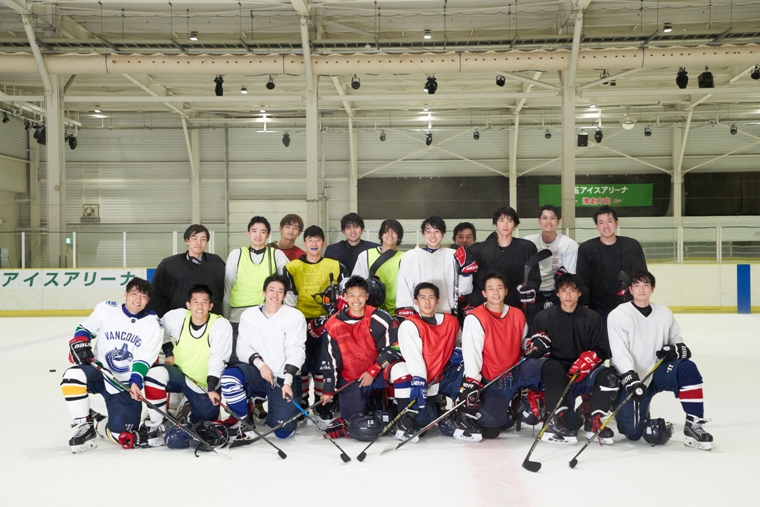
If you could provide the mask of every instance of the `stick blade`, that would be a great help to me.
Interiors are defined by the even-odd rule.
[[[287,456],[284,452],[285,451],[279,450],[278,453],[279,457],[284,460],[285,458],[286,460]]]
[[[538,472],[541,468],[542,464],[539,462],[534,462],[527,459],[522,463],[523,468],[534,473]]]
[[[391,445],[384,448],[381,452],[381,454],[385,454],[394,450],[398,448],[398,445],[396,446]]]
[[[362,451],[357,457],[356,459],[360,462],[363,462],[366,456],[366,452]]]
[[[341,454],[341,458],[345,464],[351,461],[350,457],[345,453],[343,453]]]
[[[572,469],[576,466],[578,462],[576,458],[573,458],[569,463],[570,468]]]

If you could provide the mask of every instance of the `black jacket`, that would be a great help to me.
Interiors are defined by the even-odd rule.
[[[632,238],[619,236],[613,245],[604,245],[599,238],[591,239],[581,244],[578,251],[577,274],[583,282],[581,303],[589,303],[615,309],[619,304],[633,299],[629,295],[624,298],[616,295],[620,283],[619,274],[621,270],[630,275],[637,270],[646,270],[647,266],[643,250],[638,241]]]
[[[152,295],[146,309],[153,310],[160,317],[172,309],[185,308],[189,289],[196,284],[204,284],[209,286],[212,291],[212,313],[222,315],[224,290],[225,261],[217,255],[203,252],[203,262],[200,264],[188,259],[187,252],[165,258],[161,261],[151,281],[152,289]]]
[[[584,307],[579,304],[574,312],[569,314],[565,312],[558,306],[553,306],[539,312],[534,320],[530,334],[540,331],[544,332],[551,338],[551,349],[550,358],[559,361],[567,370],[583,351],[594,351],[602,361],[610,358],[611,354],[607,332],[599,314]]]

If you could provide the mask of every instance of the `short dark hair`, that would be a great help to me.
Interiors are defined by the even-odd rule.
[[[564,287],[568,287],[573,288],[582,293],[582,281],[578,275],[567,272],[558,277],[555,283],[555,289],[557,292]]]
[[[348,289],[353,288],[359,288],[363,290],[369,294],[369,287],[368,283],[365,278],[358,275],[354,275],[349,278],[345,284],[344,288],[344,292],[347,293]]]
[[[483,285],[484,289],[488,280],[493,279],[497,279],[501,281],[506,289],[508,286],[508,281],[505,275],[499,272],[493,271],[489,271],[485,276],[483,281]]]
[[[640,270],[631,274],[629,278],[629,286],[631,286],[635,283],[640,282],[648,282],[652,288],[655,288],[655,278],[653,274],[647,270]]]
[[[150,283],[143,279],[138,277],[135,277],[130,280],[126,286],[125,292],[129,292],[133,289],[137,290],[143,294],[147,295],[149,299],[152,294],[152,287]]]
[[[255,216],[253,217],[252,217],[248,224],[246,231],[249,231],[252,226],[257,223],[260,223],[266,226],[268,234],[269,233],[271,232],[271,227],[269,222],[265,217],[261,216]]]
[[[210,234],[208,229],[204,226],[200,224],[193,224],[188,227],[184,233],[184,240],[187,241],[194,235],[202,232],[206,234],[206,240],[209,241],[210,239]]]
[[[472,223],[468,222],[461,222],[454,227],[452,238],[455,242],[457,234],[464,230],[468,229],[472,230],[473,236],[473,240],[476,240],[476,234],[477,232],[475,227]]]
[[[311,225],[305,229],[303,235],[305,240],[309,237],[318,237],[325,241],[325,236],[324,232],[322,228],[316,225]]]
[[[558,220],[561,220],[561,209],[551,204],[545,204],[541,209],[539,213],[539,217],[537,218],[541,218],[543,211],[549,211],[553,212]]]
[[[444,235],[446,231],[446,225],[444,220],[439,216],[431,216],[422,222],[421,227],[421,232],[424,234],[426,228],[429,227],[441,231]]]
[[[263,284],[263,291],[266,291],[269,284],[275,282],[282,284],[286,292],[288,291],[289,287],[289,282],[287,278],[283,275],[275,273],[266,278]]]
[[[498,209],[494,212],[492,220],[493,225],[496,225],[499,219],[504,216],[511,218],[516,227],[520,222],[519,217],[516,211],[512,207],[506,206]]]
[[[211,289],[208,285],[204,284],[194,284],[188,291],[187,296],[187,300],[189,303],[192,299],[193,294],[208,294],[209,300],[213,302],[213,293]]]
[[[398,238],[397,245],[401,244],[404,232],[403,227],[397,220],[393,219],[389,219],[383,221],[380,226],[378,234],[378,238],[382,241],[382,237],[384,233],[388,230],[392,230],[397,234]]]
[[[341,231],[345,230],[348,226],[353,225],[357,226],[363,230],[365,226],[363,219],[356,213],[352,212],[347,214],[342,217],[340,223],[341,227]]]
[[[284,227],[288,225],[297,225],[300,233],[304,228],[303,220],[299,215],[295,214],[287,214],[281,219],[280,224],[280,228]]]
[[[437,285],[429,282],[421,282],[415,286],[414,291],[414,299],[416,300],[421,290],[428,289],[432,289],[437,299],[441,298],[440,297],[440,291]]]
[[[599,216],[605,214],[611,214],[616,222],[618,221],[618,217],[616,211],[609,206],[605,205],[597,209],[596,209],[593,215],[594,223],[596,224]]]

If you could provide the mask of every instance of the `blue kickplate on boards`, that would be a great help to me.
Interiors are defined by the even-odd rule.
[[[146,272],[146,277],[148,282],[152,282],[152,279],[155,274],[156,270],[155,268],[148,268]]]
[[[737,267],[737,306],[739,314],[751,314],[751,273],[749,264],[739,264]]]

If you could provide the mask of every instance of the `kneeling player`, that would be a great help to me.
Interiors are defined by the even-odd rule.
[[[140,423],[143,379],[149,368],[157,359],[163,335],[160,321],[154,312],[145,310],[151,294],[151,285],[141,278],[133,278],[126,286],[125,303],[120,305],[113,301],[99,303],[92,314],[78,326],[74,337],[70,342],[70,361],[77,365],[66,370],[61,381],[61,389],[76,427],[75,435],[68,441],[74,453],[96,448],[96,433],[90,411],[89,393],[100,394],[104,397],[108,414],[107,434],[112,441],[117,442],[121,433],[137,431]],[[96,361],[125,387],[121,389],[109,383],[98,369],[90,364]],[[97,337],[93,354],[91,341]]]
[[[629,393],[633,393],[632,400],[620,409],[616,417],[619,431],[632,440],[637,440],[643,436],[650,445],[665,444],[670,437],[672,429],[662,419],[648,420],[650,400],[658,393],[664,391],[673,392],[680,400],[686,416],[684,431],[686,446],[707,450],[711,449],[713,437],[702,428],[705,423],[702,384],[702,377],[696,365],[690,359],[692,351],[683,343],[680,327],[669,308],[649,302],[655,287],[655,277],[649,271],[638,271],[630,276],[630,292],[634,300],[620,305],[608,315],[608,328],[612,357],[612,364],[621,375],[622,388],[618,397],[619,404]],[[640,381],[654,366],[658,358],[665,360],[652,375],[648,387]]]
[[[209,313],[213,307],[211,290],[207,285],[197,284],[188,291],[187,309],[174,309],[164,315],[163,320],[166,338],[163,349],[166,359],[164,365],[153,366],[146,376],[145,398],[159,408],[166,406],[167,392],[183,393],[188,400],[191,410],[188,422],[195,423],[216,420],[219,416],[219,379],[226,363],[230,357],[232,345],[232,328],[230,322],[218,315]],[[146,422],[150,447],[163,445],[165,428],[163,416],[149,407],[149,418]],[[193,380],[202,385],[203,390],[195,384]]]
[[[581,294],[581,280],[576,274],[564,273],[555,283],[560,306],[552,306],[540,312],[534,320],[535,333],[531,338],[525,356],[542,358],[541,379],[544,387],[546,406],[552,410],[557,404],[570,376],[578,374],[567,396],[550,421],[541,439],[549,443],[572,444],[577,443],[577,435],[574,408],[576,397],[589,393],[589,414],[585,421],[586,438],[591,438],[601,425],[604,414],[609,411],[617,395],[618,379],[613,369],[598,365],[610,357],[609,342],[599,314],[577,304]],[[600,443],[612,445],[614,433],[607,426],[599,435]]]
[[[288,289],[288,280],[284,276],[275,274],[265,279],[263,287],[265,304],[247,309],[241,316],[236,354],[244,363],[232,364],[225,370],[221,380],[222,390],[230,408],[237,416],[253,425],[248,402],[249,397],[268,398],[268,409],[265,424],[273,428],[290,419],[295,419],[274,432],[278,438],[287,438],[295,433],[297,424],[295,417],[300,411],[293,405],[302,401],[302,384],[299,370],[305,359],[306,323],[304,316],[299,310],[283,305]],[[238,428],[238,438],[250,438],[243,427]]]

